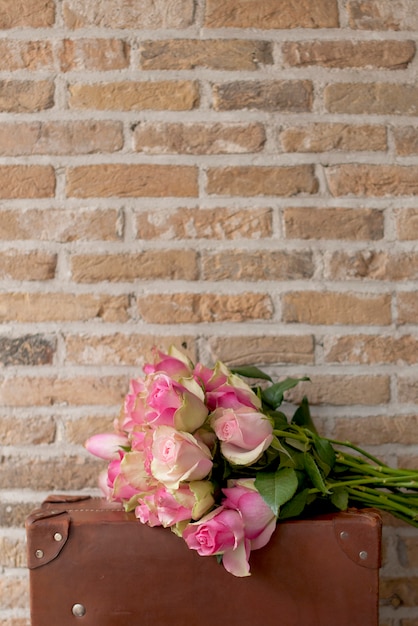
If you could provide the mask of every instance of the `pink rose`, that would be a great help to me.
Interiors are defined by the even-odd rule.
[[[228,487],[223,489],[222,491],[226,497],[222,503],[225,507],[238,510],[241,514],[243,520],[245,537],[251,541],[251,549],[257,549],[266,545],[270,539],[276,527],[276,518],[271,509],[267,504],[254,486],[255,479],[239,479],[237,480],[228,481]]]
[[[190,549],[196,550],[200,556],[222,555],[222,563],[229,572],[240,577],[249,575],[249,543],[245,540],[243,519],[238,511],[220,507],[197,522],[188,524],[182,535]]]
[[[178,489],[180,482],[200,480],[206,477],[212,469],[212,463],[210,450],[189,433],[179,431],[169,426],[159,426],[154,431],[153,438],[151,470],[154,477],[170,489]]]
[[[206,394],[206,400],[209,410],[212,411],[219,407],[230,408],[237,408],[243,405],[257,409],[261,407],[261,403],[259,398],[245,382],[239,376],[232,374],[228,368],[221,362],[217,362],[213,370],[206,367],[201,364],[197,364],[194,373],[195,377],[203,383]]]
[[[232,409],[218,408],[212,414],[210,420],[211,425],[220,441],[221,452],[228,461],[236,465],[250,465],[258,460],[271,443],[273,439],[273,426],[265,415],[247,407],[241,407],[236,410]]]
[[[149,363],[145,364],[143,369],[146,374],[149,374],[157,372],[162,372],[174,379],[178,380],[185,377],[191,377],[193,365],[186,355],[185,355],[174,347],[172,345],[169,349],[167,354],[158,350],[154,350],[154,363]]]
[[[101,434],[94,435],[85,442],[86,449],[92,454],[100,458],[107,460],[111,460],[118,457],[118,452],[121,448],[129,446],[128,438],[124,435],[115,433],[103,433]]]

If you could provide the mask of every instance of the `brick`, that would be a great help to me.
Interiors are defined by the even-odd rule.
[[[293,364],[310,364],[314,362],[314,340],[312,335],[254,336],[215,336],[211,335],[207,341],[214,361],[220,360],[231,366],[254,364],[260,365],[288,363]]]
[[[18,337],[12,338],[8,336],[0,336],[0,362],[3,366],[20,365],[26,365],[35,366],[52,364],[57,347],[57,342],[55,337],[50,337],[40,334],[27,334]]]
[[[418,16],[416,12],[416,5],[414,0],[398,0],[394,3],[393,0],[349,0],[346,5],[349,18],[349,24],[351,28],[363,30],[418,30]]]
[[[51,491],[74,490],[97,487],[99,473],[104,467],[104,463],[86,456],[68,454],[67,456],[63,456],[39,459],[32,455],[30,464],[27,457],[20,458],[16,454],[12,457],[3,456],[0,460],[0,488],[33,489],[39,491]],[[0,597],[1,595],[1,584],[0,586]]]
[[[338,27],[339,23],[337,4],[335,0],[318,0],[313,3],[308,0],[300,0],[297,4],[290,0],[259,0],[254,4],[244,0],[229,0],[228,4],[220,0],[209,0],[206,4],[205,26],[209,28],[222,28],[226,27],[239,28],[280,29],[307,28],[329,28]]]
[[[102,281],[109,281],[113,282],[162,279],[181,280],[196,280],[198,276],[197,255],[194,250],[146,250],[137,254],[99,255],[77,255],[72,257],[71,262],[72,279],[76,282],[92,283]]]
[[[56,121],[54,122],[32,122],[8,123],[0,124],[0,154],[13,156],[37,154],[45,155],[54,154],[87,154],[99,152],[114,152],[120,150],[123,146],[123,128],[121,122],[99,121],[78,121],[64,122]]]
[[[80,418],[70,419],[66,419],[64,424],[65,430],[65,438],[68,443],[79,445],[84,445],[88,438],[96,434],[114,431],[113,424],[113,417],[97,416],[84,416]]]
[[[382,211],[371,209],[297,207],[290,207],[285,209],[283,215],[286,237],[290,239],[337,239],[358,241],[367,240],[379,240],[383,238],[384,230],[384,217]]]
[[[52,45],[50,41],[31,41],[9,40],[0,40],[0,70],[5,71],[30,70],[34,71],[39,70],[50,70],[54,69],[54,58]]]
[[[154,29],[185,28],[193,23],[194,13],[194,0],[172,0],[168,3],[164,0],[142,0],[140,6],[130,0],[109,0],[98,4],[96,0],[63,0],[63,14],[66,25],[70,28],[94,27],[124,29]]]
[[[298,67],[309,66],[321,66],[331,68],[368,68],[391,69],[405,69],[414,58],[416,49],[414,41],[410,40],[404,41],[395,41],[321,41],[287,42],[282,47],[284,61],[286,65]]]
[[[312,382],[303,382],[298,384],[297,387],[286,393],[286,399],[294,403],[299,403],[305,395],[307,396],[310,404],[315,405],[319,405],[323,404],[336,406],[351,405],[364,405],[371,406],[385,404],[390,401],[390,377],[382,375],[378,376],[369,375],[355,376],[320,375],[312,377]]]
[[[95,240],[114,241],[119,240],[121,235],[121,216],[119,211],[111,209],[78,209],[74,210],[56,209],[32,209],[27,210],[11,209],[0,210],[0,239],[7,240],[55,241],[65,243],[76,241],[91,241]]]
[[[15,250],[9,250],[4,252],[0,252],[0,275],[2,279],[23,280],[33,281],[36,280],[49,280],[54,278],[57,264],[57,255],[44,252],[22,252]]]
[[[31,623],[30,618],[16,618],[10,617],[12,618],[3,618],[5,619],[0,618],[0,626],[31,626]]]
[[[405,567],[418,567],[418,542],[416,537],[398,537],[397,550],[400,563]]]
[[[136,125],[133,135],[135,151],[154,154],[227,154],[260,152],[263,148],[266,139],[264,125],[257,123],[250,124],[224,123],[204,124],[148,123],[147,122]]]
[[[405,156],[418,155],[418,128],[411,126],[397,127],[393,131],[395,142],[395,147],[397,154],[401,156]]]
[[[61,71],[65,72],[82,70],[83,71],[102,71],[119,70],[128,68],[130,63],[130,46],[126,41],[112,38],[108,39],[91,38],[89,39],[64,39],[62,45],[59,56]]]
[[[411,335],[403,335],[399,337],[360,334],[360,335],[337,336],[327,337],[324,338],[324,358],[326,363],[360,364],[404,364],[411,365],[418,362],[418,338]]]
[[[10,568],[22,568],[26,567],[26,545],[24,540],[6,536],[0,536],[0,566]]]
[[[402,415],[400,416],[376,416],[341,418],[336,418],[333,431],[333,438],[342,441],[349,441],[360,446],[367,441],[367,445],[378,445],[389,444],[412,445],[418,443],[418,415]]]
[[[268,320],[272,318],[273,308],[270,297],[263,294],[253,293],[245,293],[236,295],[183,293],[181,294],[173,294],[157,295],[153,294],[138,297],[138,309],[143,321],[160,324],[195,323],[212,322],[236,322],[256,320]]]
[[[181,208],[174,211],[159,210],[155,211],[141,211],[136,216],[137,237],[144,240],[159,239],[163,240],[190,239],[207,239],[224,240],[257,239],[271,237],[273,228],[272,223],[272,210],[267,208],[232,209],[221,207],[211,209],[193,208]]]
[[[398,467],[400,467],[404,469],[410,469],[414,471],[415,471],[418,466],[418,457],[416,456],[404,454],[405,455],[398,455]]]
[[[0,432],[3,445],[12,445],[26,446],[44,444],[51,444],[55,441],[56,427],[55,420],[51,417],[39,415],[34,417],[28,417],[20,419],[15,417],[2,416],[0,423]]]
[[[140,82],[128,81],[89,84],[77,83],[69,86],[69,107],[75,109],[117,110],[126,111],[157,110],[186,111],[196,108],[199,102],[199,92],[197,83],[190,81],[154,81]]]
[[[318,123],[305,126],[300,126],[285,128],[279,133],[279,140],[285,152],[295,152],[312,153],[338,150],[349,151],[387,151],[387,135],[385,126],[365,125],[353,125],[341,123],[330,124],[324,123]]]
[[[198,197],[197,167],[191,166],[160,165],[148,164],[104,164],[74,167],[67,170],[67,196],[72,197],[82,198],[99,197]]]
[[[186,335],[174,336],[164,336],[148,334],[144,335],[130,332],[129,334],[115,333],[110,335],[90,336],[85,334],[79,335],[70,335],[65,338],[66,354],[66,362],[84,365],[134,365],[141,368],[147,361],[151,360],[152,348],[157,347],[165,353],[172,344],[187,354],[192,360],[196,362],[196,349],[194,337]]]
[[[312,108],[313,89],[311,81],[303,80],[248,81],[244,80],[214,84],[213,89],[213,105],[216,111],[225,111],[247,109],[253,109],[271,112],[309,112]]]
[[[85,294],[74,295],[76,294],[56,293],[0,293],[0,322],[10,321],[35,323],[49,321],[49,322],[58,321],[62,322],[69,321],[82,321],[93,320],[107,322],[124,322],[128,320],[129,299],[126,295],[116,296]]]
[[[358,293],[318,292],[310,291],[292,292],[283,295],[283,321],[290,323],[300,323],[332,325],[337,324],[362,325],[387,325],[391,323],[391,296],[385,294],[373,295]]]
[[[53,82],[46,80],[42,81],[20,80],[0,80],[0,112],[11,113],[31,113],[51,109],[54,105],[54,86]]]
[[[118,405],[122,400],[125,393],[126,379],[120,376],[86,376],[66,378],[61,378],[54,376],[22,376],[0,380],[0,398],[3,406],[17,407],[66,405],[73,406],[96,405]]]
[[[399,402],[404,403],[409,403],[418,404],[418,381],[415,377],[402,376],[398,376],[398,390]]]
[[[418,209],[396,209],[394,213],[396,218],[396,223],[398,239],[403,240],[413,240],[418,239]]]
[[[269,65],[273,63],[272,46],[271,42],[233,39],[203,39],[199,40],[187,39],[179,39],[175,40],[160,40],[143,42],[140,47],[140,65],[143,70],[188,70],[202,67],[211,69],[236,71],[243,70],[254,70],[263,65]]]
[[[418,194],[418,166],[381,165],[361,164],[345,164],[326,168],[325,173],[330,191],[333,196],[342,196],[349,195],[369,197],[400,196],[412,196]]]
[[[10,501],[4,498],[0,502],[0,523],[1,527],[14,528],[24,528],[25,520],[32,511],[39,506],[40,502]]]
[[[29,590],[27,576],[24,577],[10,574],[6,576],[0,576],[0,605],[3,610],[12,609],[22,609],[27,607],[29,603],[29,596],[28,592]]]
[[[391,604],[395,601],[394,606],[415,607],[418,603],[418,577],[411,576],[409,577],[405,577],[389,579],[382,577],[380,581],[380,597],[384,603]]]
[[[319,190],[318,181],[315,176],[314,169],[312,165],[299,165],[286,167],[266,166],[262,167],[252,166],[234,166],[222,168],[210,168],[207,173],[207,192],[211,194],[245,196],[250,197],[259,195],[288,197],[302,193],[314,194]]]
[[[25,27],[32,28],[38,28],[49,27],[53,25],[55,20],[55,4],[54,0],[16,0],[12,3],[8,0],[0,0],[0,28],[5,29]]]
[[[398,324],[416,324],[418,321],[417,315],[418,305],[418,292],[401,292],[397,294],[398,314]]]
[[[401,280],[416,279],[418,276],[418,255],[415,253],[398,253],[391,254],[385,251],[378,251],[366,250],[368,251],[346,252],[334,252],[328,260],[325,272],[326,277],[335,280],[358,279],[368,278],[366,279],[397,281]]]
[[[53,166],[33,165],[0,165],[0,199],[37,198],[49,198],[54,196],[55,192],[55,172]]]
[[[400,626],[418,626],[418,617],[417,619],[413,619],[402,619],[400,623]]]
[[[256,251],[243,251],[235,250],[215,253],[202,253],[202,278],[209,281],[228,280],[247,280],[251,281],[266,280],[293,280],[313,277],[315,267],[311,251],[295,251],[291,252],[274,250]]]
[[[324,98],[326,109],[332,113],[393,115],[409,115],[416,116],[418,112],[418,87],[413,84],[371,83],[337,83],[327,85],[324,91]]]

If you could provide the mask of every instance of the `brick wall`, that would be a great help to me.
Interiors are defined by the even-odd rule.
[[[2,447],[0,469],[0,626],[28,625],[28,596],[23,524],[26,514],[50,492],[93,491],[100,465],[86,454],[81,444],[91,433],[109,429],[131,376],[137,375],[151,344],[187,346],[190,355],[211,363],[217,356],[229,362],[258,362],[277,375],[309,375],[313,381],[306,390],[324,434],[355,440],[394,465],[418,467],[418,165],[417,0],[141,0],[0,0],[0,422]],[[418,626],[418,533],[387,518],[384,533],[384,566],[382,570],[382,626]]]

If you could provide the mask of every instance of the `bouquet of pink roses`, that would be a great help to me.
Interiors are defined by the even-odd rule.
[[[289,378],[274,384],[268,375],[255,367],[229,369],[220,361],[211,369],[199,363],[195,365],[182,353],[172,347],[167,355],[156,351],[154,362],[144,366],[145,377],[133,380],[119,416],[114,423],[114,432],[92,436],[85,445],[92,454],[109,461],[107,470],[100,480],[101,487],[108,500],[121,502],[127,511],[134,511],[140,522],[153,526],[169,527],[200,555],[216,555],[228,571],[237,576],[248,576],[250,551],[266,546],[279,520],[297,517],[310,510],[314,502],[344,510],[350,505],[371,506],[387,511],[418,527],[418,471],[392,469],[350,443],[330,440],[319,436],[312,421],[306,398],[290,420],[279,409],[286,391],[298,384],[299,379]],[[260,382],[250,387],[242,376]],[[356,455],[340,451],[342,446],[355,451]]]

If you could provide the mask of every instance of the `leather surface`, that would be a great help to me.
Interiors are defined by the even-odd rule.
[[[378,583],[380,560],[381,522],[375,511],[352,511],[321,516],[312,519],[281,522],[267,547],[251,553],[251,577],[236,578],[226,572],[214,557],[201,557],[187,548],[184,542],[167,529],[146,527],[115,505],[96,498],[67,502],[56,497],[28,519],[27,528],[29,564],[36,562],[30,571],[31,614],[32,626],[209,626],[216,624],[232,626],[364,626],[378,626]],[[42,564],[33,554],[53,540],[57,521],[69,520],[67,537],[56,556]],[[84,605],[86,613],[81,618],[72,614],[72,607],[76,604]]]

